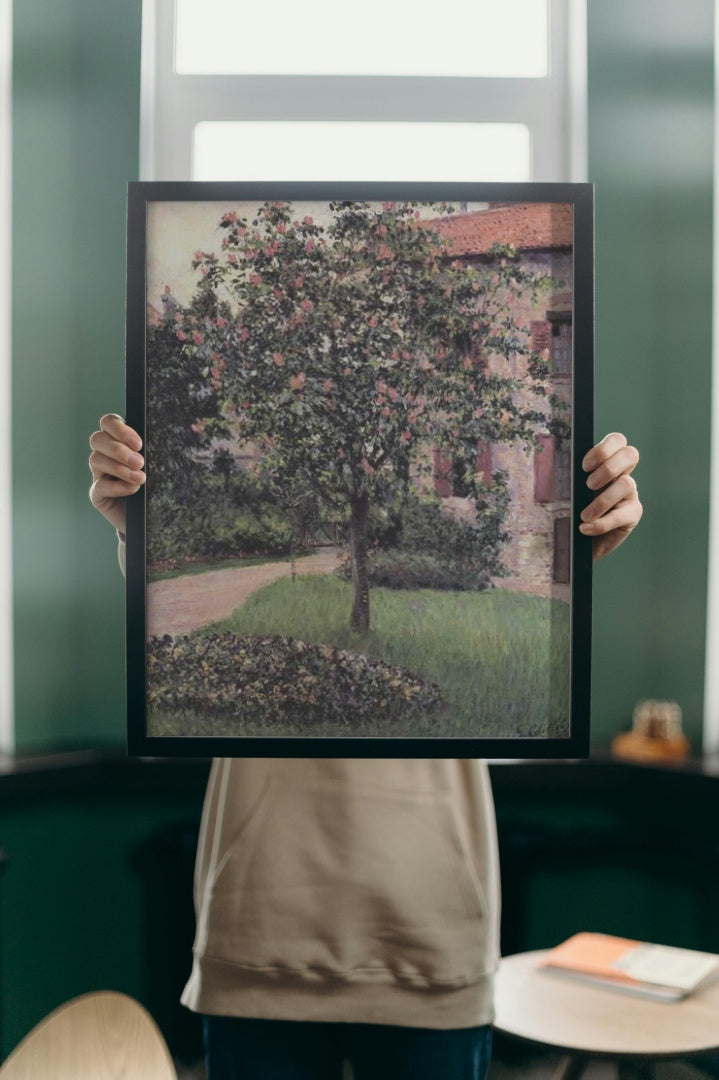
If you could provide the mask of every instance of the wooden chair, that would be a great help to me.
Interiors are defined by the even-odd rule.
[[[177,1080],[177,1074],[161,1032],[146,1010],[130,997],[117,992],[101,991],[80,996],[60,1006],[32,1029],[0,1067],[0,1080]]]

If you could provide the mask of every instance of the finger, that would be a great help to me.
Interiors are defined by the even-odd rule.
[[[622,433],[612,432],[607,435],[586,454],[582,462],[582,467],[584,471],[591,471],[601,464],[623,447],[627,445],[627,439]]]
[[[94,480],[98,480],[103,477],[107,477],[138,485],[142,485],[145,481],[145,473],[140,469],[133,468],[132,464],[126,465],[96,450],[90,455],[89,464]]]
[[[113,438],[122,443],[128,446],[135,451],[139,451],[142,446],[142,440],[136,431],[124,422],[123,418],[117,414],[110,413],[102,416],[99,422],[101,430],[107,433]]]
[[[639,461],[639,453],[635,447],[626,445],[617,451],[601,464],[591,471],[586,482],[588,487],[592,490],[599,490],[621,475],[632,473]]]
[[[625,535],[638,524],[643,513],[643,507],[638,498],[629,498],[619,502],[613,509],[596,519],[580,524],[579,529],[584,535],[593,536],[605,535],[615,530],[625,530]]]
[[[625,473],[609,485],[586,507],[582,510],[580,517],[583,522],[588,522],[605,514],[621,502],[638,499],[638,495],[636,481],[629,475]]]
[[[104,431],[97,431],[92,434],[89,441],[91,448],[95,451],[100,453],[110,460],[130,468],[142,468],[144,464],[144,459],[142,455],[132,450],[125,444],[120,442]]]
[[[90,488],[89,496],[92,503],[97,509],[106,509],[109,504],[114,504],[117,499],[122,499],[136,493],[142,485],[115,479],[108,477],[104,477],[95,481]]]

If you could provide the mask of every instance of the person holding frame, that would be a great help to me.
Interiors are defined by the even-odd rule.
[[[490,1060],[493,980],[498,958],[500,900],[496,829],[490,783],[484,761],[453,759],[284,759],[228,758],[213,761],[204,807],[195,873],[196,934],[193,969],[182,1002],[204,1017],[208,1080],[260,1077],[264,1080],[340,1080],[345,1059],[351,1060],[356,1080],[483,1080]],[[642,508],[632,473],[640,457],[623,435],[613,432],[587,452],[582,463],[593,498],[581,513],[580,532],[592,539],[594,559],[605,556],[623,542],[642,517]],[[145,483],[141,437],[116,414],[106,414],[90,439],[91,502],[118,532],[120,563],[124,564],[125,500]]]

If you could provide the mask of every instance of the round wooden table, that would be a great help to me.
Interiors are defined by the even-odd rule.
[[[620,1077],[652,1075],[652,1060],[683,1057],[714,1051],[719,1048],[719,981],[677,1002],[660,1002],[591,985],[548,972],[539,966],[547,950],[512,955],[503,959],[497,976],[495,996],[496,1008],[495,1030],[504,1034],[565,1053],[552,1080],[569,1080],[578,1077],[591,1058],[610,1058],[616,1061]]]

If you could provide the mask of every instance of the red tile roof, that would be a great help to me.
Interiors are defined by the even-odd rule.
[[[571,204],[547,203],[530,203],[499,206],[467,214],[458,214],[428,222],[449,241],[453,255],[478,255],[487,253],[495,243],[509,244],[519,251],[526,250],[550,250],[573,247],[573,209]]]

